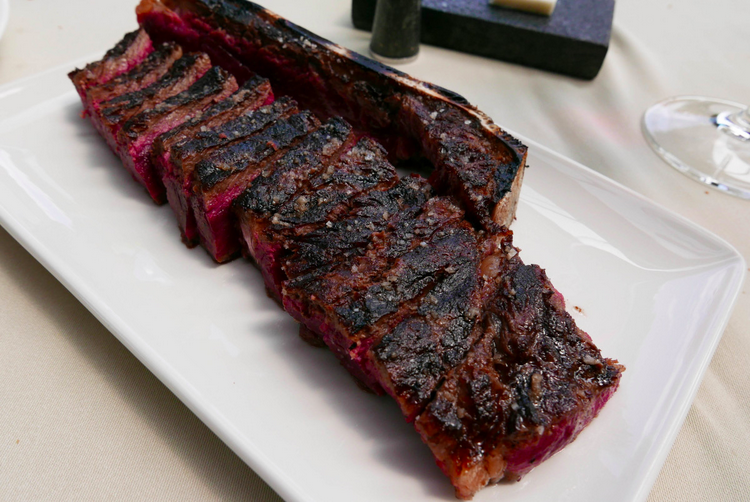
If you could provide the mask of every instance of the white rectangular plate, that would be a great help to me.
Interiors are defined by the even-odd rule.
[[[0,223],[47,268],[159,378],[286,500],[454,500],[452,488],[411,426],[405,423],[393,401],[361,392],[329,352],[309,347],[296,336],[296,323],[265,295],[260,273],[245,260],[217,267],[202,250],[184,248],[169,207],[156,207],[122,167],[80,112],[81,105],[66,76],[75,63],[0,88]],[[628,366],[617,394],[575,442],[517,483],[503,484],[480,491],[476,500],[644,500],[682,423],[725,326],[744,276],[745,262],[732,247],[715,236],[604,177],[527,139],[530,149],[529,166],[514,229],[526,263],[540,263],[567,300],[570,311],[606,355]]]

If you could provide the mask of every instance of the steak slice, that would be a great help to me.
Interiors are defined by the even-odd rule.
[[[306,186],[312,174],[332,164],[350,145],[354,138],[350,126],[342,119],[332,119],[320,128],[303,139],[299,144],[277,160],[251,181],[250,186],[234,201],[245,250],[259,266],[264,276],[267,290],[273,298],[280,300],[280,291],[279,286],[283,278],[281,270],[280,257],[285,245],[270,228],[276,212],[296,194]]]
[[[246,66],[271,79],[278,91],[290,96],[322,118],[341,116],[352,124],[355,130],[373,137],[386,147],[393,162],[418,157],[429,158],[434,165],[434,177],[440,194],[458,196],[470,219],[489,231],[512,222],[526,160],[527,148],[495,125],[490,118],[470,105],[463,97],[434,85],[423,82],[357,54],[309,32],[251,2],[235,0],[142,0],[137,9],[139,24],[156,39],[176,41],[183,44],[195,44],[196,40],[209,41]],[[452,134],[461,140],[439,143],[430,135]],[[439,127],[430,126],[431,121],[439,121]]]
[[[113,48],[109,50],[101,60],[88,64],[85,68],[74,70],[68,74],[78,92],[85,107],[87,101],[86,94],[88,89],[108,82],[113,78],[130,70],[146,58],[153,50],[152,40],[144,30],[140,29],[126,34]]]
[[[463,362],[470,349],[482,334],[481,317],[488,280],[480,271],[484,255],[480,237],[464,221],[461,226],[451,227],[437,233],[437,239],[446,240],[445,256],[431,257],[436,263],[436,280],[409,312],[408,316],[400,317],[397,325],[382,334],[380,338],[374,338],[360,349],[369,353],[359,357],[365,359],[372,368],[371,373],[377,372],[381,385],[398,403],[407,420],[411,422],[432,397],[439,384],[448,372]]]
[[[235,257],[240,250],[240,235],[233,217],[231,206],[234,199],[239,196],[262,170],[289,151],[299,140],[320,127],[320,122],[309,111],[302,111],[293,115],[277,119],[265,129],[238,142],[232,143],[218,149],[195,165],[193,193],[190,200],[196,219],[201,243],[219,264]]]
[[[495,141],[496,137],[484,127],[480,118],[472,117],[468,118],[456,108],[418,96],[403,96],[399,119],[403,128],[411,132],[420,144],[423,155],[431,161],[436,168],[429,180],[439,193],[450,194],[459,199],[466,210],[484,229],[493,230],[493,223],[509,228],[514,217],[523,176],[523,169],[518,169],[515,150],[522,147],[518,141],[506,134],[502,143]]]
[[[465,362],[449,374],[431,402],[417,418],[415,424],[424,441],[430,446],[441,469],[449,476],[459,498],[468,499],[484,486],[502,479],[516,480],[574,440],[580,431],[591,421],[617,388],[623,367],[613,360],[603,358],[586,333],[579,329],[564,308],[564,300],[551,284],[543,270],[535,265],[524,265],[516,255],[502,265],[496,278],[497,290],[489,301],[484,317],[484,335],[474,347]]]
[[[178,143],[170,150],[170,156],[163,179],[167,179],[167,187],[172,187],[169,191],[177,201],[180,209],[185,208],[186,215],[184,233],[192,239],[199,240],[200,234],[191,201],[194,195],[196,181],[195,168],[199,162],[210,157],[214,152],[233,143],[241,142],[246,138],[257,134],[274,124],[276,120],[287,118],[299,112],[295,102],[289,98],[283,97],[271,104],[258,108],[249,107],[239,117],[233,117],[234,114],[222,114],[212,121],[212,128],[203,125],[195,136]]]
[[[183,55],[182,48],[173,42],[169,42],[158,46],[141,62],[130,70],[113,78],[104,84],[94,86],[89,88],[86,94],[86,108],[89,114],[94,115],[98,114],[101,103],[122,95],[142,89],[156,82],[165,75],[173,63]]]
[[[395,185],[385,190],[373,190],[359,196],[352,201],[352,209],[347,215],[327,223],[325,227],[306,229],[289,236],[290,243],[286,244],[288,256],[282,263],[285,278],[292,279],[316,269],[336,263],[364,253],[375,232],[383,232],[390,226],[398,226],[399,221],[413,219],[421,210],[426,201],[435,194],[425,179],[417,175],[412,175],[402,179]]]
[[[240,87],[232,96],[211,106],[211,107],[182,124],[160,135],[154,142],[152,152],[152,161],[155,169],[166,189],[167,199],[177,218],[183,241],[189,248],[198,244],[198,231],[193,212],[188,201],[192,186],[192,166],[185,172],[189,175],[178,174],[170,161],[173,148],[186,144],[198,136],[259,108],[273,102],[273,94],[269,81],[259,77],[253,77]]]
[[[398,220],[411,219],[420,211],[422,206],[433,194],[431,187],[421,176],[413,175],[384,190],[373,190],[360,195],[353,199],[350,212],[346,216],[326,222],[325,226],[299,229],[293,234],[286,234],[284,241],[274,239],[273,235],[267,239],[266,249],[279,250],[278,254],[273,255],[275,264],[281,263],[280,270],[273,269],[275,277],[266,280],[266,284],[275,285],[275,290],[269,289],[272,296],[280,299],[280,283],[286,279],[293,279],[301,275],[323,267],[329,269],[335,264],[350,260],[365,253],[373,235],[377,232],[382,232],[390,225],[397,225]],[[320,336],[301,324],[300,336],[306,341],[316,346],[326,346]]]
[[[99,113],[92,117],[95,125],[115,153],[119,154],[119,146],[117,140],[117,136],[122,125],[130,118],[143,110],[152,109],[166,99],[187,89],[207,71],[211,68],[211,62],[205,54],[185,54],[174,62],[167,73],[160,79],[147,87],[117,97],[102,103]]]
[[[462,233],[474,234],[473,230],[462,218],[463,214],[457,206],[446,198],[433,198],[424,205],[420,214],[413,219],[397,221],[384,232],[374,233],[365,253],[347,260],[317,269],[283,283],[282,299],[285,310],[315,333],[319,334],[350,372],[374,391],[382,394],[382,386],[366,358],[366,353],[373,341],[394,326],[393,322],[412,310],[413,306],[437,281],[458,251],[455,236]]]
[[[210,105],[223,100],[237,89],[236,79],[220,67],[213,67],[185,90],[164,100],[153,108],[143,110],[126,121],[118,133],[118,142],[121,157],[125,166],[140,183],[144,185],[155,202],[160,203],[164,202],[165,192],[163,184],[153,168],[151,150],[154,139],[163,133],[199,114]]]
[[[395,170],[386,160],[381,147],[369,138],[362,138],[353,147],[334,162],[313,173],[308,173],[308,180],[300,179],[304,181],[303,187],[277,209],[269,221],[261,222],[255,229],[266,227],[264,233],[254,235],[253,244],[262,243],[266,251],[272,248],[277,251],[270,262],[277,265],[282,263],[283,257],[295,249],[294,237],[321,228],[329,229],[341,215],[349,212],[352,203],[360,194],[383,190],[394,185],[398,180]],[[266,287],[278,300],[283,274],[281,270],[266,271],[265,277],[276,281]]]

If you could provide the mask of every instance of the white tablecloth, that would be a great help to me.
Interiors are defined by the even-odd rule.
[[[1,228],[0,233],[0,499],[254,500],[278,498],[273,492],[119,343],[71,294]],[[743,0],[630,0],[617,3],[611,46],[600,75],[590,83],[486,59],[480,78],[498,91],[492,103],[483,103],[462,89],[462,77],[449,74],[434,82],[464,94],[500,125],[534,139],[618,181],[720,235],[750,260],[750,203],[704,188],[665,165],[647,146],[639,129],[642,112],[652,103],[673,95],[696,94],[750,103],[750,2]],[[750,500],[750,384],[745,371],[750,365],[750,297],[745,286],[688,417],[650,496],[656,500]],[[134,0],[10,0],[10,22],[0,44],[0,85],[112,46],[127,30],[135,28]],[[363,52],[369,35],[351,29],[348,0],[316,0],[337,27],[333,39]],[[301,0],[268,0],[263,4],[305,25]],[[425,47],[419,61],[440,58],[443,50]],[[403,69],[420,77],[423,66],[418,62]]]

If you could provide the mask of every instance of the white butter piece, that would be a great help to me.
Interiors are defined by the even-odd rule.
[[[490,4],[499,6],[548,16],[552,14],[556,6],[557,0],[489,0]]]

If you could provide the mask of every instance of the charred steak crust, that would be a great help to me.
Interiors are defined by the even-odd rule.
[[[178,109],[215,96],[225,90],[228,82],[235,79],[229,73],[219,67],[214,66],[204,74],[186,90],[168,98],[152,108],[142,111],[129,119],[124,123],[121,131],[131,140],[137,138],[148,129],[154,121]]]
[[[416,80],[331,44],[255,5],[234,0],[142,0],[138,18],[160,44],[155,47],[144,30],[129,34],[101,60],[69,74],[93,123],[124,164],[158,203],[166,192],[187,245],[199,240],[218,263],[233,258],[242,246],[260,267],[268,290],[301,325],[300,336],[314,345],[327,345],[363,387],[392,397],[428,446],[462,500],[485,486],[501,479],[517,479],[575,439],[617,389],[624,366],[602,356],[587,334],[577,327],[542,268],[522,263],[507,227],[514,216],[527,149],[454,93]],[[390,161],[420,156],[435,166],[429,181],[415,174],[400,179]],[[270,82],[254,73],[267,74],[281,91],[295,96],[275,98]]]
[[[101,60],[88,64],[84,69],[76,69],[68,74],[83,101],[86,99],[86,91],[93,86],[104,84],[113,78],[128,71],[145,59],[153,49],[151,40],[144,30],[137,30],[126,34],[112,49],[110,49]]]
[[[470,218],[488,230],[494,230],[496,225],[509,226],[514,215],[526,158],[526,147],[505,132],[460,96],[436,86],[422,82],[392,68],[380,64],[322,38],[253,3],[239,0],[142,0],[137,10],[140,25],[157,39],[173,39],[188,47],[200,40],[210,40],[236,59],[272,80],[281,93],[294,96],[301,104],[323,118],[341,115],[358,130],[373,136],[387,148],[394,162],[416,156],[429,157],[435,168],[434,176],[440,193],[458,195]],[[426,129],[447,131],[466,140],[462,142],[441,141],[440,134],[428,141]],[[421,102],[421,107],[406,106],[410,103]]]
[[[244,170],[250,165],[263,159],[284,145],[288,145],[299,137],[305,135],[314,128],[312,116],[309,112],[303,111],[286,118],[278,119],[271,124],[267,130],[242,142],[218,151],[210,157],[199,162],[195,167],[199,185],[204,189],[209,189],[230,176]]]
[[[102,116],[106,124],[116,124],[127,119],[143,110],[156,105],[164,100],[181,92],[186,89],[210,68],[210,59],[204,54],[191,53],[184,55],[173,63],[168,72],[160,79],[147,87],[118,96],[102,104]]]
[[[272,98],[272,94],[269,81],[259,76],[255,76],[243,84],[232,96],[213,105],[199,116],[195,117],[176,127],[160,135],[154,145],[156,155],[160,155],[178,144],[190,141],[197,135],[221,124],[220,117],[226,116],[228,121],[244,113],[258,108]],[[247,104],[249,108],[242,107],[243,102]],[[205,126],[204,131],[200,131],[201,126]],[[232,112],[237,111],[237,116]]]
[[[154,142],[151,160],[165,187],[168,201],[177,218],[183,241],[190,247],[195,246],[199,240],[199,233],[195,216],[189,201],[192,191],[192,175],[196,155],[189,156],[190,149],[180,155],[179,149],[207,133],[234,121],[238,118],[252,113],[263,106],[273,102],[273,94],[269,80],[256,76],[246,81],[236,92],[226,99],[214,104],[204,111],[177,127],[160,135]],[[185,157],[193,157],[192,162]],[[231,128],[233,136],[236,130]]]
[[[426,443],[431,446],[440,467],[452,479],[459,498],[466,499],[487,484],[503,479],[516,480],[576,438],[578,434],[593,418],[617,388],[623,367],[613,360],[603,358],[587,334],[579,329],[564,308],[562,296],[552,286],[544,271],[536,265],[524,265],[515,254],[501,266],[501,274],[495,278],[496,288],[488,302],[483,320],[483,335],[464,362],[450,373],[430,403],[417,418],[415,424]]]
[[[97,105],[115,97],[147,87],[163,77],[174,62],[182,56],[182,49],[172,41],[158,46],[140,63],[135,66],[129,71],[113,78],[104,84],[91,87],[87,93],[87,100],[93,105]]]

